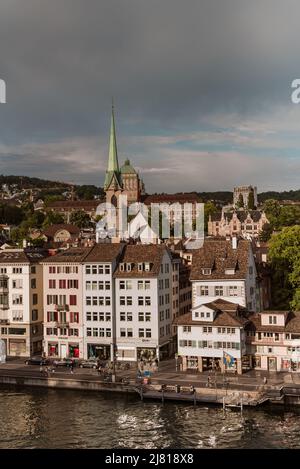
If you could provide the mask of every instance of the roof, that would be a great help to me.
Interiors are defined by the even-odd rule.
[[[218,299],[214,301],[200,306],[205,306],[215,311],[216,315],[214,320],[209,322],[208,321],[194,320],[192,318],[192,312],[187,313],[175,319],[174,323],[178,325],[185,325],[206,326],[210,325],[215,326],[240,327],[244,327],[249,321],[245,308],[237,304],[226,301],[227,300]]]
[[[53,224],[55,225],[51,225],[44,231],[44,235],[45,235],[48,237],[54,237],[57,232],[62,230],[66,230],[67,231],[71,234],[78,235],[80,234],[80,230],[76,225],[68,224]]]
[[[161,194],[145,195],[142,200],[146,205],[150,205],[152,203],[174,203],[178,202],[182,204],[187,202],[194,203],[198,202],[200,204],[201,200],[197,193],[177,193],[175,194]]]
[[[237,248],[233,250],[231,242],[224,239],[206,239],[201,249],[194,250],[191,274],[191,280],[229,279],[242,279],[246,278],[248,268],[249,256],[250,242],[246,240],[239,240],[237,244]],[[206,275],[202,274],[202,268],[212,267],[211,275]],[[225,269],[237,267],[234,274],[226,274]]]
[[[25,264],[36,263],[46,258],[48,254],[46,251],[38,249],[26,250],[10,249],[12,250],[6,249],[8,250],[0,251],[0,264],[7,264],[18,263]]]
[[[224,212],[224,217],[229,223],[232,219],[234,214],[237,215],[238,220],[242,223],[246,221],[248,214],[254,222],[258,222],[262,216],[263,212],[262,212],[258,210],[240,210],[238,211],[228,212]],[[211,221],[221,221],[222,217],[222,212],[216,212],[211,215]]]
[[[129,159],[126,159],[126,160],[121,168],[121,174],[136,174],[136,172],[132,165],[131,164]]]
[[[126,245],[123,251],[122,255],[120,259],[120,263],[130,263],[131,265],[131,271],[121,271],[120,268],[120,264],[119,264],[114,276],[119,278],[136,277],[146,278],[151,277],[157,277],[160,272],[160,267],[164,254],[167,253],[169,254],[168,248],[164,245]],[[138,271],[138,263],[150,263],[150,271]]]
[[[48,207],[49,208],[64,208],[85,209],[96,209],[97,207],[101,202],[101,200],[97,199],[93,199],[91,200],[73,200],[75,201],[69,200],[57,201],[49,202]]]
[[[88,255],[92,248],[91,247],[87,248],[83,248],[79,247],[75,248],[72,247],[68,249],[63,251],[62,251],[57,254],[53,256],[51,256],[44,261],[44,263],[55,263],[80,263],[84,261],[87,255]]]
[[[125,245],[121,243],[99,243],[94,246],[90,251],[84,260],[85,263],[96,262],[111,262],[115,259],[121,254],[123,250]]]

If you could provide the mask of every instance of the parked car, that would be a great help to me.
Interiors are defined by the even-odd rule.
[[[53,365],[56,367],[68,367],[72,365],[73,367],[76,366],[76,361],[74,359],[70,358],[65,358],[60,360],[58,359],[53,361]]]
[[[90,359],[86,360],[81,360],[79,363],[79,367],[82,368],[90,368],[97,369],[98,365],[98,361],[94,359]]]
[[[43,358],[39,357],[32,357],[30,358],[25,360],[25,364],[28,365],[37,365],[41,366],[48,365],[50,364],[50,360],[48,359]]]

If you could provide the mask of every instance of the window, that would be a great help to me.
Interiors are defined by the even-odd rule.
[[[133,329],[129,328],[127,330],[127,337],[133,337]]]
[[[151,329],[146,329],[146,338],[151,338]]]
[[[86,312],[86,319],[87,321],[91,321],[91,312]]]
[[[147,296],[145,298],[145,305],[147,306],[151,306],[151,298]]]
[[[70,289],[74,288],[72,289],[78,289],[78,280],[68,280],[68,288]]]
[[[14,274],[22,274],[22,268],[14,268],[12,269],[13,273]]]
[[[160,337],[163,337],[164,335],[164,326],[160,327]]]
[[[106,337],[111,337],[111,330],[112,329],[108,328],[106,330]]]
[[[133,316],[132,317],[132,312],[127,312],[127,321],[132,322]]]
[[[110,265],[105,265],[105,274],[110,274]]]
[[[32,321],[34,321],[38,320],[38,311],[37,309],[33,309],[32,312]]]
[[[146,279],[145,284],[145,288],[146,290],[150,290],[150,281],[147,281]]]
[[[139,306],[143,306],[144,304],[144,298],[142,297],[138,297],[138,304]]]
[[[73,305],[71,306],[77,305],[77,296],[75,295],[70,295],[70,305]]]
[[[49,279],[49,289],[55,289],[56,287],[56,280],[52,279]]]
[[[138,263],[138,270],[139,272],[143,271],[143,263]]]
[[[126,329],[125,328],[121,328],[120,331],[120,337],[126,337]]]
[[[105,314],[105,319],[107,322],[111,321],[111,314],[112,313],[108,312],[106,313]]]
[[[228,295],[231,296],[238,296],[238,287],[236,286],[229,286],[228,289]]]
[[[36,266],[31,266],[30,272],[32,273],[30,274],[36,274]]]
[[[87,328],[86,330],[88,338],[89,337],[92,335],[91,330],[91,328]]]
[[[126,320],[126,316],[125,312],[120,312],[120,321],[125,321]]]
[[[276,325],[277,323],[277,317],[275,316],[269,316],[269,324],[273,324]]]
[[[120,299],[120,305],[125,305],[126,304],[125,301],[125,296],[121,296]]]
[[[104,312],[99,312],[98,314],[99,318],[99,321],[104,321]]]
[[[183,326],[183,332],[191,332],[191,326]]]
[[[98,328],[93,328],[93,337],[98,337]]]
[[[91,275],[91,266],[90,265],[86,265],[85,270],[85,274],[89,275],[90,273]]]
[[[200,286],[200,295],[203,296],[207,296],[209,295],[209,291],[208,286]]]
[[[143,330],[145,329],[140,329],[139,328],[138,333],[139,338],[144,338],[145,331]]]
[[[34,278],[32,279],[31,280],[31,289],[36,289],[36,279]]]
[[[126,269],[129,273],[132,269],[132,267],[131,263],[127,263],[126,265]]]
[[[66,280],[64,279],[60,279],[59,282],[59,288],[62,289],[66,289]]]
[[[140,280],[138,282],[138,290],[142,290],[144,287],[144,282]]]
[[[146,322],[150,322],[151,320],[151,312],[146,312],[145,315],[145,320]]]
[[[210,313],[208,311],[206,314],[206,318],[210,318]]]
[[[224,292],[223,290],[223,286],[215,286],[215,296],[223,296]]]
[[[12,297],[12,304],[15,305],[22,305],[23,303],[23,295],[17,294],[13,294]]]
[[[120,281],[119,284],[119,288],[121,289],[125,289],[125,281]]]
[[[138,315],[138,321],[143,322],[144,320],[144,313],[143,312],[139,312]]]
[[[164,319],[164,311],[161,311],[160,314],[160,321],[163,321]]]
[[[12,311],[13,321],[23,321],[23,311]]]
[[[210,275],[211,273],[211,268],[203,268],[202,270],[202,274],[205,275]]]
[[[99,337],[104,337],[105,335],[105,329],[103,328],[99,328]]]

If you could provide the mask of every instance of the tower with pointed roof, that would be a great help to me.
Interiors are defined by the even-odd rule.
[[[106,195],[106,201],[117,207],[118,205],[118,198],[121,193],[127,196],[128,204],[140,201],[141,197],[144,193],[144,185],[139,175],[127,158],[120,169],[119,165],[117,147],[115,122],[114,107],[112,104],[111,125],[110,132],[108,164],[105,177],[104,188]]]

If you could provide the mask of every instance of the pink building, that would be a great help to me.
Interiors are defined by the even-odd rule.
[[[43,263],[44,301],[44,351],[47,356],[64,358],[66,357],[83,358],[83,327],[82,304],[82,262],[89,253],[92,248],[71,248],[47,259]]]

